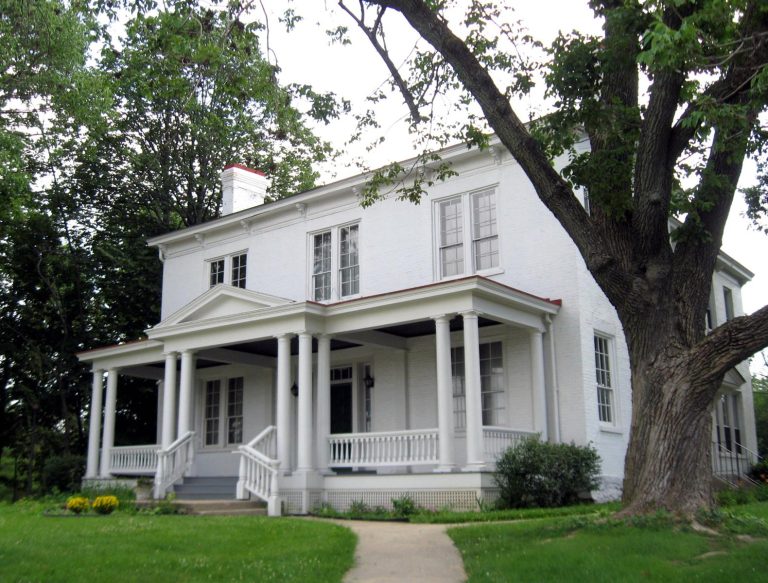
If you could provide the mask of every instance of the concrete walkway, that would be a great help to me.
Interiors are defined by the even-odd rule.
[[[334,521],[350,529],[358,535],[358,542],[355,554],[355,564],[344,579],[344,583],[406,583],[410,582],[427,583],[462,583],[467,580],[461,556],[446,533],[446,525],[424,525],[405,523],[350,521]]]

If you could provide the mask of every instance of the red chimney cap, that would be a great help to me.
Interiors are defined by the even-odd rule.
[[[266,176],[265,172],[257,169],[253,169],[241,164],[237,163],[233,163],[225,166],[223,170],[231,169],[232,168],[236,168],[256,174],[263,176]]]

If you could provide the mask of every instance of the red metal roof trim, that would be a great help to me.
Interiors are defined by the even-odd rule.
[[[237,163],[233,163],[225,166],[223,170],[231,169],[232,168],[236,168],[253,173],[263,176],[266,176],[266,173],[262,171],[257,169],[253,169],[241,164]]]

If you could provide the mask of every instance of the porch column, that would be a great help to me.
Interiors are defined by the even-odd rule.
[[[298,419],[297,423],[298,443],[298,450],[297,469],[301,471],[307,471],[312,469],[312,445],[313,441],[312,420],[312,335],[306,332],[302,332],[298,334],[299,342],[298,387]]]
[[[322,472],[327,472],[328,468],[329,456],[328,436],[330,435],[331,422],[330,393],[330,350],[331,340],[330,336],[323,334],[318,336],[317,375],[317,396],[316,411],[317,419],[316,423],[317,453],[317,467]]]
[[[478,313],[472,311],[462,313],[463,323],[465,370],[466,429],[467,464],[465,470],[474,471],[484,465],[483,446],[480,366],[479,347]]]
[[[545,386],[543,346],[543,333],[539,330],[531,330],[529,335],[530,343],[533,411],[534,430],[540,433],[542,441],[547,441],[548,437],[547,424],[547,416]]]
[[[112,368],[107,371],[107,385],[102,444],[100,467],[100,477],[107,478],[111,477],[110,470],[110,462],[111,450],[114,445],[116,402],[118,375],[117,369]]]
[[[277,453],[281,472],[290,471],[291,447],[291,392],[291,362],[290,345],[291,335],[283,334],[276,337],[277,341],[277,377],[276,414],[277,436]]]
[[[93,372],[92,395],[90,408],[88,450],[87,459],[86,478],[98,478],[99,450],[101,427],[103,388],[103,379],[104,371],[96,368]]]
[[[450,347],[450,319],[446,314],[434,318],[436,330],[436,360],[439,454],[439,465],[436,472],[450,472],[454,465],[454,434],[452,404],[453,399],[452,388],[451,354]]]
[[[181,352],[181,369],[178,419],[178,437],[182,437],[188,432],[192,430],[192,412],[194,381],[195,363],[195,354],[190,351],[186,350]]]
[[[162,450],[166,450],[176,439],[175,431],[176,403],[177,363],[178,354],[175,352],[170,352],[165,355],[165,366],[163,386],[162,436],[161,441]]]

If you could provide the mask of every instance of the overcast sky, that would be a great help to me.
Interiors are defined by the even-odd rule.
[[[332,91],[350,100],[357,111],[365,108],[364,99],[388,80],[388,72],[370,45],[347,16],[341,13],[333,2],[292,2],[292,6],[306,17],[293,33],[287,35],[277,20],[279,12],[286,6],[285,2],[269,2],[269,45],[281,69],[281,81],[309,83],[321,91]],[[341,121],[318,129],[322,136],[339,148],[347,148],[347,155],[333,166],[321,169],[325,182],[358,172],[349,162],[354,156],[364,157],[370,168],[409,157],[412,152],[409,138],[402,123],[407,111],[397,95],[387,102],[377,106],[386,141],[373,152],[366,152],[361,145],[346,147],[345,143],[354,126],[351,120]],[[723,249],[755,274],[754,280],[743,288],[743,303],[747,314],[761,307],[768,301],[768,235],[755,231],[744,216],[745,205],[741,197],[737,196],[725,234]],[[594,20],[585,0],[530,0],[517,3],[516,19],[521,20],[533,36],[546,43],[552,40],[559,30],[567,31],[598,32],[601,24]],[[390,49],[403,60],[413,47],[418,38],[405,24],[391,19]],[[324,32],[332,22],[349,26],[353,47],[330,46]],[[518,115],[525,119],[539,105],[533,96],[529,101],[516,104]],[[754,164],[746,164],[740,185],[746,186],[754,181]]]

